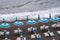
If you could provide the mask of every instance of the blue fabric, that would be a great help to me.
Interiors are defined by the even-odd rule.
[[[58,17],[53,17],[50,19],[54,22],[56,22],[60,21],[60,18]]]
[[[41,18],[39,21],[42,23],[46,23],[50,21],[49,20],[45,18]]]
[[[28,24],[32,25],[38,23],[34,20],[28,20],[27,23]]]
[[[37,31],[37,30],[33,30],[35,34]]]
[[[19,26],[25,24],[21,21],[15,21],[14,24],[15,26]]]
[[[37,38],[37,40],[42,40],[39,38]]]
[[[10,24],[8,23],[3,23],[0,25],[2,29],[3,28],[9,28],[10,26]]]
[[[24,32],[20,32],[20,35],[24,34],[22,33]]]

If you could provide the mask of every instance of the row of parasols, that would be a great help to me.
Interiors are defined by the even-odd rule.
[[[40,18],[40,15],[38,15],[38,21],[42,23],[48,23],[49,21],[50,20],[55,23],[56,22],[60,21],[60,18],[58,17],[51,17],[51,16],[50,14],[49,19],[45,18]],[[3,19],[3,23],[1,25],[0,23],[0,27],[6,29],[4,28],[9,28],[11,25],[9,23],[5,22],[5,19]],[[24,22],[20,21],[17,20],[17,18],[16,16],[16,20],[13,24],[16,26],[19,26],[24,25]],[[32,25],[37,24],[37,22],[33,19],[34,20],[28,19],[28,15],[27,17],[27,24]]]

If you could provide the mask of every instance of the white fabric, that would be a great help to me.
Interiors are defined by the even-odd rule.
[[[57,27],[60,27],[60,24],[57,24]]]
[[[0,32],[0,35],[4,35],[4,32]],[[6,34],[9,35],[9,31],[7,31]]]
[[[44,26],[40,26],[40,29],[43,30],[44,30]]]
[[[18,33],[18,30],[14,30],[14,33]]]
[[[33,27],[33,30],[37,30],[38,29]]]
[[[52,27],[53,28],[57,27],[57,24],[53,24]]]
[[[4,35],[4,32],[0,32],[0,35]]]
[[[8,36],[10,32],[8,31],[6,33]]]
[[[39,34],[35,35],[37,36],[37,38],[41,38],[41,35]],[[40,37],[38,37],[38,36],[39,36]]]
[[[47,37],[50,35],[46,32],[45,34],[44,32],[44,36]]]
[[[54,33],[52,32],[48,33],[51,35],[49,36],[54,36]]]
[[[45,26],[45,29],[48,29],[49,26]]]
[[[31,35],[31,39],[36,37],[35,36],[35,35]]]
[[[60,31],[58,31],[57,32],[60,36]]]
[[[31,28],[26,29],[29,31],[27,32],[31,31]]]
[[[23,29],[22,31],[19,27],[18,30],[17,28],[18,32],[23,32]]]
[[[20,37],[17,37],[17,40],[20,40]]]
[[[54,40],[56,39],[51,39]]]
[[[26,37],[24,37],[24,40],[26,40]]]

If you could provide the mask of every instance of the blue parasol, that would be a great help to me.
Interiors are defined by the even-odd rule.
[[[34,20],[28,20],[27,23],[28,24],[32,25],[38,23]]]
[[[19,26],[23,25],[24,23],[21,21],[16,21],[15,20],[14,25]]]
[[[54,22],[56,22],[60,21],[60,18],[58,17],[53,17],[50,19]]]
[[[42,23],[46,23],[50,21],[49,20],[45,18],[41,18],[39,21]]]
[[[0,25],[2,29],[3,28],[9,28],[10,26],[10,24],[8,23],[3,23]]]

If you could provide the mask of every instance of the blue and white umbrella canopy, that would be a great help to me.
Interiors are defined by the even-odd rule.
[[[50,21],[49,20],[45,18],[41,18],[39,21],[42,23],[46,23]]]
[[[33,27],[33,32],[36,33],[37,31],[37,27]]]
[[[53,17],[50,19],[54,22],[56,22],[60,21],[60,18],[58,17]]]
[[[0,25],[2,29],[3,28],[9,28],[10,26],[10,24],[8,23],[3,23]]]
[[[16,26],[20,26],[24,24],[22,21],[15,21],[14,24]]]
[[[28,19],[27,24],[32,25],[38,23],[34,20],[29,20]]]

